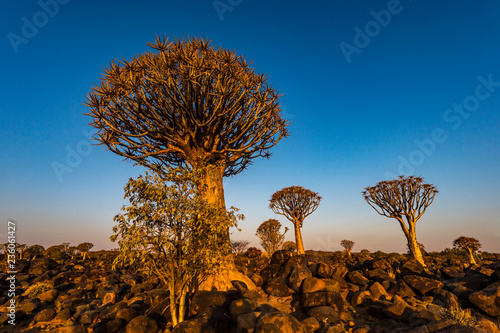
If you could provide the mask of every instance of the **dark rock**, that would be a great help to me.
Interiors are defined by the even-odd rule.
[[[140,283],[141,281],[141,280],[140,276],[132,274],[121,275],[120,279],[122,282],[131,286],[134,286]]]
[[[313,333],[320,328],[320,325],[318,321],[315,317],[309,317],[305,319],[304,319],[301,321],[300,322],[304,328],[306,333]]]
[[[451,279],[459,277],[464,277],[465,275],[462,270],[462,267],[454,266],[450,267],[443,267],[441,270],[442,276],[448,279]]]
[[[137,312],[135,309],[129,308],[125,308],[117,311],[115,317],[117,319],[122,319],[127,323],[128,323],[137,316]]]
[[[289,288],[296,292],[299,292],[302,282],[307,278],[311,278],[312,274],[309,269],[305,268],[301,265],[299,266],[294,266],[288,278],[288,283],[287,283]]]
[[[268,313],[261,315],[258,319],[256,324],[255,333],[305,333],[305,329],[296,318],[286,313],[282,312],[275,312],[273,313]]]
[[[29,265],[28,273],[36,276],[40,276],[47,272],[48,271],[53,269],[57,267],[58,263],[53,260],[49,258],[37,258],[33,260],[32,260]]]
[[[69,307],[58,312],[55,318],[56,322],[57,321],[65,322],[66,321],[72,317],[72,311]]]
[[[282,278],[273,278],[264,285],[264,291],[271,296],[282,297],[290,296],[293,292],[285,283]]]
[[[225,310],[217,306],[214,306],[207,309],[193,317],[186,320],[180,323],[173,329],[172,333],[223,333],[230,332],[234,325],[229,313]]]
[[[256,325],[257,320],[261,312],[248,312],[250,313],[245,313],[240,315],[236,318],[237,330],[235,330],[239,333],[253,332]]]
[[[393,295],[397,295],[401,297],[415,297],[416,295],[410,287],[402,280],[397,280],[395,285],[394,286],[390,288],[388,292]]]
[[[97,327],[94,331],[94,333],[116,333],[123,332],[124,329],[126,325],[126,322],[122,319],[114,319],[104,323]]]
[[[357,306],[361,304],[366,300],[368,299],[370,300],[372,299],[372,295],[370,291],[369,290],[365,290],[363,291],[359,291],[353,294],[351,298],[351,302],[350,302],[353,307]]]
[[[233,300],[227,292],[221,291],[198,291],[193,297],[189,307],[189,316],[192,316],[202,312],[202,311],[213,306],[217,306],[222,308],[227,309]]]
[[[374,299],[377,300],[383,297],[385,299],[389,299],[390,297],[387,292],[385,288],[378,282],[374,282],[369,288],[370,291]]]
[[[275,252],[274,252],[271,258],[270,264],[278,264],[280,265],[287,261],[287,260],[293,256],[293,255],[292,251],[286,250],[279,250]]]
[[[52,289],[38,295],[37,297],[41,302],[45,302],[49,303],[54,302],[57,297],[59,293],[58,290],[54,289]]]
[[[33,299],[30,299],[23,301],[16,307],[16,311],[21,311],[27,314],[33,313],[33,312],[39,308],[40,304],[39,302]]]
[[[333,270],[331,266],[323,262],[319,262],[316,267],[315,271],[315,275],[320,278],[329,278],[332,276],[333,272]]]
[[[307,278],[303,280],[302,285],[302,292],[305,293],[309,293],[321,291],[325,291],[326,289],[326,285],[324,281],[320,279],[312,277],[311,278]]]
[[[405,262],[401,268],[402,273],[405,274],[421,274],[424,270],[423,266],[417,261],[412,259]]]
[[[94,322],[94,321],[97,317],[99,315],[99,311],[95,310],[88,310],[90,311],[86,311],[79,315],[78,321],[82,324],[84,325],[88,325]]]
[[[138,316],[133,319],[129,322],[125,328],[125,333],[154,333],[158,332],[158,327],[156,322],[150,318],[145,316]]]
[[[245,298],[241,298],[231,302],[229,309],[230,311],[231,317],[234,321],[239,315],[246,313],[252,312],[258,307],[258,303],[252,300]]]
[[[392,268],[391,264],[386,260],[382,258],[375,258],[369,262],[369,268],[373,270],[381,269],[382,270],[387,270]]]
[[[395,281],[393,277],[385,270],[379,269],[374,269],[366,272],[366,276],[371,280],[374,280],[380,282],[387,281],[391,281],[391,282]]]
[[[443,288],[444,284],[441,282],[436,280],[415,275],[408,275],[403,278],[405,282],[416,290],[420,292],[420,294],[425,295],[430,291],[432,290],[439,289]]]
[[[331,277],[332,279],[335,276],[342,278],[350,271],[344,266],[336,266],[331,269],[333,269],[333,273]]]
[[[413,312],[408,304],[401,298],[395,295],[394,299],[394,303],[382,311],[386,314],[387,317],[400,321],[408,321],[408,319],[412,312]]]
[[[36,322],[46,322],[50,321],[56,317],[56,313],[55,309],[51,308],[47,308],[49,309],[44,309],[39,312],[35,315],[34,320]]]
[[[301,295],[301,299],[300,303],[303,308],[309,308],[321,306],[329,306],[333,307],[336,311],[341,312],[344,310],[344,300],[339,292],[316,292],[314,293],[304,293]]]
[[[329,306],[319,306],[321,307],[316,307],[308,311],[308,315],[315,318],[318,322],[324,322],[330,324],[335,324],[339,322],[340,321],[340,317],[338,312],[333,308]]]
[[[260,258],[262,255],[262,251],[254,247],[250,247],[245,253],[246,256],[250,258]]]
[[[363,276],[363,272],[362,271],[356,270],[357,271],[353,271],[347,274],[347,280],[353,283],[354,284],[362,286],[366,285],[369,281],[367,278]]]
[[[251,275],[250,278],[258,288],[263,286],[264,280],[262,276],[254,273],[254,274]]]
[[[484,289],[478,292],[472,293],[469,297],[469,301],[482,311],[493,317],[500,316],[500,280],[488,286]]]

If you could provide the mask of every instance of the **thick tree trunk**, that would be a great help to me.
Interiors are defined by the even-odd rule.
[[[417,241],[416,236],[414,232],[410,232],[407,236],[408,243],[408,247],[411,255],[413,259],[417,260],[423,267],[426,267],[426,265],[421,251]]]
[[[295,221],[294,223],[295,239],[296,239],[297,253],[298,255],[305,254],[302,238],[300,230],[300,223],[299,221]]]
[[[225,258],[217,275],[209,276],[199,287],[200,290],[211,290],[215,289],[220,290],[227,290],[232,287],[230,276],[234,276],[236,270],[230,249],[229,227],[220,236],[223,248],[227,248],[229,251],[223,254]],[[225,166],[213,166],[208,169],[205,176],[202,193],[204,198],[207,203],[215,205],[216,207],[226,210],[223,185],[223,177]]]

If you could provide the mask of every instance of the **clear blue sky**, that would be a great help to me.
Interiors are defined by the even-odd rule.
[[[82,103],[110,60],[146,52],[156,33],[173,37],[199,36],[211,39],[214,45],[233,50],[252,61],[256,70],[269,74],[269,82],[284,95],[281,99],[286,117],[292,121],[290,138],[283,140],[272,150],[271,160],[258,160],[245,171],[225,182],[227,206],[237,206],[247,218],[233,234],[233,239],[245,239],[258,246],[255,229],[268,218],[278,218],[284,226],[292,227],[290,222],[268,209],[268,201],[273,192],[290,185],[300,185],[320,193],[324,197],[317,211],[305,220],[302,230],[306,249],[339,250],[342,238],[355,241],[354,250],[406,251],[404,235],[396,221],[378,215],[361,197],[363,188],[402,173],[422,176],[440,190],[439,194],[417,225],[417,239],[429,250],[441,250],[452,245],[453,240],[462,235],[480,239],[484,251],[500,252],[499,155],[500,111],[500,3],[495,1],[432,1],[428,0],[376,1],[265,1],[231,0],[209,1],[112,1],[42,0],[38,1],[4,1],[1,6],[1,63],[0,136],[0,219],[3,225],[0,236],[6,240],[8,218],[18,222],[17,240],[21,243],[51,245],[63,243],[93,242],[96,249],[118,247],[109,240],[114,218],[124,203],[123,188],[129,178],[137,176],[143,171],[99,146],[89,146],[90,120]]]

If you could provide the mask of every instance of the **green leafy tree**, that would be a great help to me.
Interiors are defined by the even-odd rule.
[[[349,258],[351,258],[351,251],[355,243],[354,242],[350,240],[345,240],[345,239],[341,241],[340,244],[345,250],[347,253]]]
[[[416,238],[416,223],[424,213],[429,205],[433,202],[435,196],[438,192],[435,186],[431,184],[423,184],[423,177],[408,176],[410,177],[401,176],[397,179],[380,182],[372,187],[366,187],[362,193],[364,198],[370,206],[376,210],[378,214],[391,218],[397,219],[406,237],[410,255],[424,267],[426,267],[424,259]]]
[[[235,214],[235,209],[227,212],[214,205],[207,204],[200,192],[199,174],[181,169],[170,169],[169,173],[162,173],[161,177],[156,174],[147,174],[136,179],[130,179],[125,188],[125,196],[131,204],[122,208],[123,213],[115,216],[116,225],[111,240],[118,242],[121,251],[114,261],[114,267],[138,264],[138,269],[148,274],[156,274],[168,288],[170,297],[170,310],[174,326],[184,320],[186,308],[186,296],[197,289],[202,281],[218,272],[218,266],[222,265],[225,255],[230,250],[223,247],[229,245],[218,237],[221,231],[235,225],[237,219],[243,217]]]
[[[85,260],[88,255],[88,251],[95,246],[93,245],[95,244],[88,242],[83,242],[85,243],[80,243],[77,247],[78,251],[80,252],[82,256],[82,260],[85,261]]]
[[[317,193],[305,188],[298,186],[290,186],[274,193],[270,200],[270,207],[275,214],[279,214],[284,216],[294,224],[294,228],[297,250],[297,254],[305,254],[300,228],[302,228],[303,220],[317,209],[322,198]]]
[[[256,234],[260,239],[260,243],[261,245],[267,253],[272,254],[276,251],[280,249],[284,241],[285,235],[289,228],[285,227],[285,230],[281,235],[280,231],[282,226],[278,220],[274,219],[269,219],[261,224],[258,228]]]
[[[474,257],[474,253],[481,248],[481,244],[476,238],[462,236],[454,240],[453,245],[456,248],[466,250],[469,256],[470,263],[472,264],[476,264],[475,258]]]
[[[45,256],[46,256],[54,260],[59,263],[63,263],[71,258],[71,254],[70,245],[68,242],[57,245],[55,245],[51,246],[45,250]]]

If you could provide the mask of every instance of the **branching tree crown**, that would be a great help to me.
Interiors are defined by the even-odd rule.
[[[353,241],[344,239],[344,240],[341,241],[340,244],[346,251],[347,252],[349,257],[351,257],[351,251],[355,243]]]
[[[94,118],[91,125],[98,129],[97,140],[111,151],[147,167],[182,166],[187,164],[194,168],[221,162],[225,165],[224,176],[238,174],[256,157],[270,157],[269,149],[288,134],[288,122],[282,118],[278,92],[269,85],[265,75],[256,73],[245,59],[234,52],[212,46],[209,40],[197,38],[171,40],[157,37],[155,42],[147,44],[156,51],[138,55],[130,60],[112,61],[108,68],[104,68],[104,76],[87,97],[86,105],[92,110],[87,114]]]
[[[476,251],[480,249],[482,245],[481,244],[476,238],[462,236],[454,240],[453,245],[454,247],[466,250],[469,255],[469,259],[472,264],[476,264],[476,262],[473,255]]]
[[[297,249],[297,254],[305,254],[300,230],[304,219],[316,210],[322,198],[315,192],[300,186],[291,186],[278,191],[273,194],[270,200],[270,207],[274,213],[282,215],[294,223],[294,227]]]
[[[408,241],[408,246],[413,257],[424,266],[425,265],[421,251],[416,240],[415,225],[418,219],[423,215],[427,208],[433,201],[435,196],[438,192],[435,186],[431,184],[423,184],[423,177],[407,176],[409,177],[401,176],[398,179],[382,181],[372,187],[366,187],[362,193],[364,198],[370,206],[376,210],[378,214],[388,217],[397,219]]]

